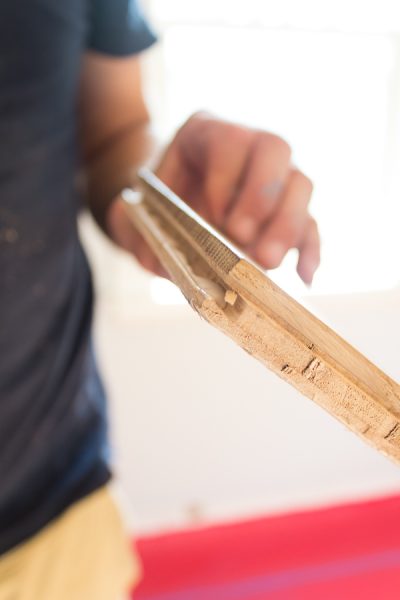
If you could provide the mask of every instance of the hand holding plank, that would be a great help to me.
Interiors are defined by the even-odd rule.
[[[319,262],[319,238],[316,223],[309,213],[308,208],[313,186],[307,177],[291,165],[291,150],[287,143],[276,135],[219,120],[206,113],[197,113],[182,126],[167,149],[156,172],[159,178],[209,222],[233,240],[261,265],[267,269],[277,268],[290,248],[297,248],[299,252],[298,273],[305,282],[310,284]],[[157,264],[150,250],[125,222],[126,216],[117,202],[111,208],[109,214],[109,229],[114,240],[134,254],[146,269],[157,271]]]

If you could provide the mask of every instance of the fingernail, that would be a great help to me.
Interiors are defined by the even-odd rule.
[[[264,265],[268,268],[274,268],[278,266],[281,262],[285,254],[286,250],[285,246],[279,242],[272,242],[264,244],[264,247],[259,250],[259,254],[262,261]]]
[[[241,217],[236,217],[234,221],[229,225],[229,230],[236,240],[240,243],[244,245],[248,244],[252,242],[257,232],[258,226],[257,222],[254,218],[246,216]]]

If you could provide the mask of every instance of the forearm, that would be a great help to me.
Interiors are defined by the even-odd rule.
[[[97,222],[105,229],[105,216],[112,200],[125,186],[134,185],[137,168],[147,161],[151,154],[153,146],[153,139],[150,131],[149,118],[136,122],[115,133],[108,139],[103,140],[101,145],[86,160],[83,173],[85,189],[85,197],[88,205]]]
[[[86,54],[83,62],[79,102],[80,139],[83,166],[82,171],[82,179],[84,196],[94,216],[101,226],[105,229],[107,210],[113,199],[125,186],[134,184],[135,174],[139,166],[148,160],[152,150],[152,137],[150,131],[148,110],[143,96],[140,67],[140,63],[138,57],[118,58],[107,57],[92,52]]]

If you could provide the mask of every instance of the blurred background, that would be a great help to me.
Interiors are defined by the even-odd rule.
[[[142,3],[160,37],[160,43],[144,57],[146,87],[156,133],[164,143],[193,111],[206,108],[225,118],[278,133],[292,144],[295,162],[315,183],[312,211],[320,223],[323,262],[311,290],[304,287],[294,272],[295,256],[289,256],[282,267],[270,276],[326,321],[394,378],[400,380],[399,256],[400,176],[400,16],[397,1],[336,0],[333,4],[312,0],[248,0],[244,3],[233,0],[147,0]],[[185,305],[179,292],[169,283],[142,272],[129,257],[111,247],[86,216],[82,219],[82,233],[94,268],[97,291],[96,345],[110,399],[115,466],[133,514],[134,528],[139,535],[289,511],[400,492],[400,470],[364,444],[316,406],[276,378],[202,321]]]

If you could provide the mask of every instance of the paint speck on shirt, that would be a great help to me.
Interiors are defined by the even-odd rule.
[[[11,244],[16,243],[19,239],[19,235],[17,230],[13,228],[9,227],[4,227],[6,228],[0,229],[0,242],[2,242]]]

